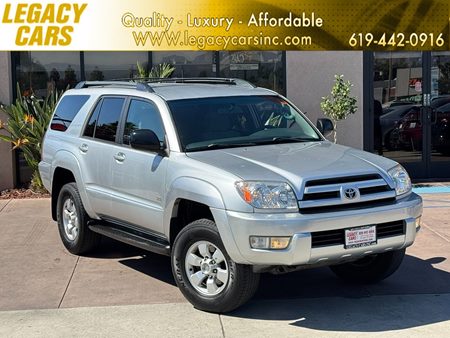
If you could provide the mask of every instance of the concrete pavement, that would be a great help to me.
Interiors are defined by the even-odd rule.
[[[89,257],[78,257],[67,253],[60,240],[56,224],[50,217],[50,201],[46,199],[31,199],[29,200],[13,200],[6,204],[0,212],[0,305],[0,310],[10,310],[89,306],[101,306],[131,304],[164,303],[184,302],[185,300],[175,285],[171,273],[169,258],[144,252],[111,240],[105,240],[101,247]]]
[[[281,276],[263,275],[258,293],[251,302],[231,314],[219,316],[198,311],[186,302],[174,284],[168,258],[144,252],[110,240],[105,240],[101,247],[89,257],[78,257],[68,254],[60,242],[56,224],[50,219],[49,200],[24,200],[0,201],[0,337],[58,336],[192,336],[203,337],[226,336],[334,336],[363,335],[404,336],[448,336],[450,323],[450,194],[429,194],[423,195],[425,202],[423,226],[414,246],[407,250],[407,256],[398,272],[381,284],[365,287],[348,285],[338,279],[326,268],[301,271]]]
[[[394,337],[448,337],[450,295],[427,295],[377,296],[360,299],[334,297],[321,299],[311,299],[274,301],[274,300],[255,301],[230,315],[216,315],[198,311],[186,303],[174,304],[158,304],[38,310],[8,311],[0,313],[0,337],[125,337],[306,337],[352,337],[371,336]]]

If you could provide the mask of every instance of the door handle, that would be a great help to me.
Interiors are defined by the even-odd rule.
[[[113,156],[115,160],[119,162],[123,162],[124,161],[126,157],[124,153],[120,152],[118,153]]]
[[[82,153],[86,153],[88,150],[88,145],[83,143],[83,145],[82,143],[79,147],[79,149]]]

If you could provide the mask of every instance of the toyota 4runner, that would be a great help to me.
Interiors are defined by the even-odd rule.
[[[316,127],[287,99],[270,90],[259,88],[241,80],[202,78],[198,79],[169,79],[143,83],[127,82],[83,82],[63,95],[55,111],[44,140],[40,174],[52,197],[51,211],[65,247],[73,254],[84,254],[96,246],[103,235],[157,253],[170,255],[174,278],[184,296],[197,308],[213,312],[231,311],[246,302],[255,293],[261,272],[281,273],[328,264],[337,276],[354,283],[373,283],[388,277],[398,268],[405,254],[405,248],[412,244],[419,229],[422,210],[422,199],[411,191],[411,181],[403,167],[389,159],[329,142],[322,136],[334,128],[330,120],[321,119]]]

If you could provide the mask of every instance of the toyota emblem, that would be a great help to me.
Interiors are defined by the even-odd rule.
[[[357,196],[357,189],[352,187],[344,189],[344,194],[345,198],[351,200],[356,198]]]

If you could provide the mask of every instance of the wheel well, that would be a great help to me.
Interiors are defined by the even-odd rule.
[[[172,244],[178,234],[185,226],[194,221],[200,219],[208,219],[214,221],[214,219],[210,209],[207,205],[193,201],[184,199],[179,199],[175,204],[170,226],[170,243]]]
[[[72,182],[76,182],[74,176],[72,172],[66,169],[58,167],[56,168],[53,176],[52,185],[51,208],[52,206],[52,216],[53,220],[57,220],[56,212],[57,202],[60,190],[66,184]]]

